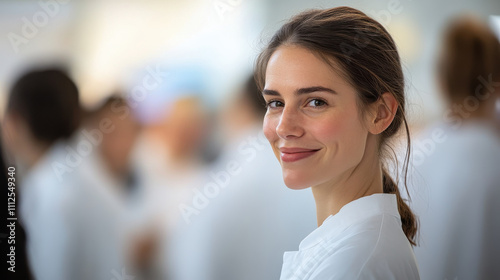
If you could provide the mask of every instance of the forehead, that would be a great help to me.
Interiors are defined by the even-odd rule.
[[[342,75],[339,70],[333,70],[341,68],[332,60],[330,65],[320,57],[312,52],[302,47],[296,46],[280,46],[273,54],[270,58],[266,69],[265,86],[266,89],[290,88],[293,89],[311,86],[325,86],[350,87],[349,83]]]

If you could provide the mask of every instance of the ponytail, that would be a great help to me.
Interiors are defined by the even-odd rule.
[[[402,224],[402,228],[407,238],[412,246],[416,246],[417,222],[417,218],[411,210],[407,203],[403,200],[400,194],[400,191],[397,185],[388,174],[384,168],[383,170],[383,192],[390,194],[396,194],[397,199],[398,211],[400,215]]]

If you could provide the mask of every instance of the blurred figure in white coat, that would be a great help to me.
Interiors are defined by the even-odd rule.
[[[137,248],[141,246],[134,235],[138,223],[134,219],[134,198],[140,183],[131,160],[131,154],[140,129],[139,125],[126,101],[118,95],[112,95],[104,100],[96,109],[91,111],[83,121],[83,126],[78,132],[77,142],[82,142],[88,141],[92,147],[91,152],[82,159],[82,163],[78,168],[78,172],[86,184],[81,199],[84,209],[80,212],[84,213],[80,219],[80,223],[85,225],[85,236],[81,238],[82,250],[85,254],[83,260],[94,262],[93,269],[101,269],[102,277],[110,278],[116,274],[121,275],[122,269],[127,268],[126,273],[136,274],[131,272],[138,266]]]
[[[92,279],[110,279],[116,274],[121,275],[126,263],[126,234],[127,230],[125,201],[120,193],[120,182],[116,177],[107,155],[103,156],[101,152],[107,147],[114,136],[124,136],[122,127],[118,121],[118,117],[102,112],[94,115],[94,119],[86,123],[84,127],[77,129],[81,120],[81,111],[78,99],[78,91],[76,86],[62,71],[49,69],[29,72],[18,80],[11,91],[5,125],[10,137],[7,142],[18,162],[20,171],[20,222],[26,227],[28,255],[29,261],[34,277],[41,280]],[[122,143],[129,139],[119,139]]]
[[[70,140],[80,121],[79,93],[75,84],[63,71],[56,69],[35,69],[26,73],[18,79],[10,90],[4,125],[7,147],[12,153],[16,162],[19,176],[19,221],[26,229],[28,262],[35,279],[48,280],[82,279],[77,277],[79,273],[78,252],[76,245],[77,220],[75,218],[77,211],[76,202],[79,196],[79,183],[74,176],[65,177],[72,169],[73,159],[67,156]]]
[[[184,204],[183,227],[174,238],[170,252],[171,279],[180,280],[196,279],[201,280],[264,280],[279,279],[284,251],[295,249],[300,240],[315,228],[315,208],[312,194],[307,191],[293,191],[285,187],[279,171],[280,167],[275,161],[269,145],[262,132],[262,121],[266,109],[252,76],[242,88],[237,96],[230,98],[222,115],[224,147],[222,154],[211,168],[208,179],[205,184],[198,187],[200,205]]]
[[[448,105],[442,122],[434,125],[421,134],[413,143],[413,170],[410,182],[413,186],[412,195],[412,205],[420,220],[420,246],[415,248],[415,254],[418,260],[422,279],[500,279],[500,268],[498,260],[500,253],[500,220],[497,216],[500,210],[500,135],[495,122],[495,102],[500,92],[500,45],[496,37],[484,24],[473,18],[461,18],[452,23],[445,34],[442,52],[439,60],[438,79]]]
[[[198,67],[184,66],[171,68],[167,80],[153,89],[151,93],[134,108],[134,112],[139,118],[144,127],[134,151],[134,159],[138,167],[139,175],[143,179],[138,195],[140,208],[138,218],[142,233],[140,238],[143,247],[149,261],[144,263],[140,279],[164,279],[171,268],[165,265],[171,242],[170,237],[179,223],[183,224],[179,204],[189,202],[193,195],[193,189],[202,185],[205,180],[205,162],[202,156],[203,147],[206,138],[207,110],[203,97],[206,89],[203,72]]]

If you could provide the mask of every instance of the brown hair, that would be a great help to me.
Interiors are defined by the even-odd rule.
[[[403,167],[406,188],[406,181],[410,149],[410,140],[409,131],[404,112],[405,108],[404,79],[399,56],[394,42],[384,27],[379,23],[358,10],[348,7],[339,7],[330,9],[306,11],[295,16],[278,30],[274,35],[268,45],[261,53],[256,62],[255,77],[260,89],[264,87],[267,64],[271,56],[277,48],[283,45],[294,45],[304,47],[319,56],[333,67],[332,60],[340,66],[341,73],[347,78],[358,93],[360,109],[378,100],[384,92],[389,92],[394,95],[399,105],[393,121],[387,129],[381,134],[380,147],[404,125],[408,139],[405,161]],[[415,246],[415,238],[417,230],[417,221],[415,216],[402,198],[398,186],[388,174],[384,165],[383,170],[383,193],[392,193],[397,195],[398,208],[402,223],[402,228],[410,243]]]
[[[463,17],[453,21],[447,29],[444,36],[444,41],[438,65],[438,73],[440,81],[447,98],[451,101],[459,100],[461,101],[468,96],[476,94],[482,94],[489,89],[484,86],[481,91],[476,93],[476,89],[479,83],[478,78],[482,77],[487,80],[489,75],[493,75],[493,80],[500,76],[500,44],[494,33],[483,22],[471,17]]]

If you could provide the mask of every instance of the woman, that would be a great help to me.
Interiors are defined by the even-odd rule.
[[[405,116],[404,80],[399,57],[393,40],[384,27],[358,10],[346,7],[307,11],[294,17],[277,31],[266,48],[259,56],[256,65],[256,79],[262,91],[267,107],[264,123],[264,131],[281,165],[285,184],[292,189],[312,188],[316,204],[318,228],[302,241],[297,252],[285,252],[281,279],[420,279],[411,245],[415,245],[416,219],[406,203],[402,200],[397,186],[385,170],[384,163],[389,149],[387,142],[404,124],[409,143],[409,134]],[[405,168],[408,162],[409,150],[407,150]]]

